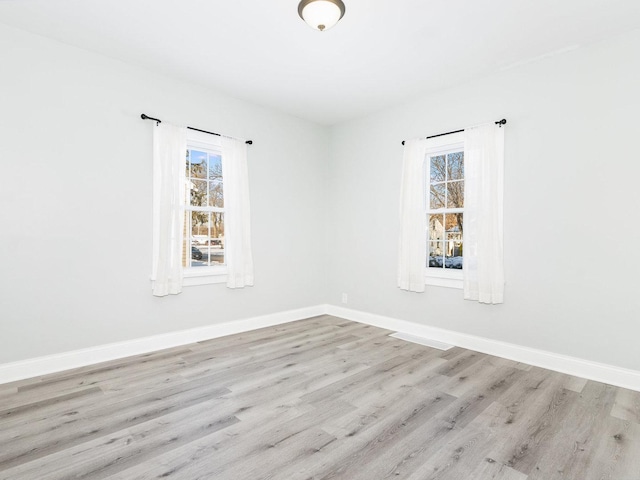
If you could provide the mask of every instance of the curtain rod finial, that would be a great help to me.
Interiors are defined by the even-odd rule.
[[[156,118],[150,117],[147,115],[143,113],[144,114],[141,114],[140,118],[144,120],[151,120],[156,121],[156,123],[158,126],[161,122],[162,121]]]

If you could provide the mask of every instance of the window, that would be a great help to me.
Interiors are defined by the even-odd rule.
[[[464,204],[464,144],[459,133],[433,139],[427,149],[425,159],[425,209],[427,217],[427,248],[426,283],[436,285],[462,288],[463,248]]]
[[[185,227],[183,257],[185,284],[194,284],[223,282],[226,273],[225,252],[225,213],[224,190],[224,173],[222,167],[222,153],[218,137],[201,134],[195,131],[188,131],[185,170],[186,188]]]
[[[251,244],[250,208],[247,161],[247,142],[229,137],[224,137],[166,123],[157,122],[154,128],[153,157],[153,221],[152,282],[153,296],[180,294],[183,286],[226,282],[228,288],[242,288],[253,285],[254,278]]]
[[[502,303],[504,294],[503,220],[504,136],[503,126],[506,120],[466,128],[463,132],[442,135],[426,139],[411,139],[404,144],[400,208],[400,232],[398,250],[398,288],[414,292],[425,292],[425,285],[434,285],[464,289],[464,298],[485,303]]]

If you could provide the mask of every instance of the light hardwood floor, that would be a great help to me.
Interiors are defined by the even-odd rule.
[[[445,352],[391,338],[388,331],[326,316],[325,316],[0,386],[0,479],[130,479],[303,480],[312,479],[379,480],[383,479],[640,480],[640,393],[553,372],[459,348]]]

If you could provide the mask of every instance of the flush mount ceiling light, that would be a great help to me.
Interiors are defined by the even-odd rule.
[[[345,10],[345,6],[342,0],[301,0],[298,6],[298,12],[300,17],[311,27],[320,31],[327,30],[333,26],[344,16]]]

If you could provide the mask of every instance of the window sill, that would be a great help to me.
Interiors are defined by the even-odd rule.
[[[427,274],[425,277],[425,285],[459,289],[463,289],[464,287],[462,272],[453,272],[448,275],[442,275],[436,276]]]
[[[185,270],[183,276],[183,286],[192,286],[223,283],[226,283],[227,279],[227,268],[222,266],[218,267],[202,267],[194,269]]]
[[[194,271],[192,270],[185,270],[183,273],[183,286],[194,286],[212,284],[227,283],[227,269],[225,265],[220,267],[203,267]],[[155,280],[151,277],[151,283],[153,288]]]

